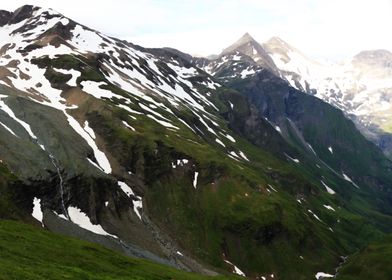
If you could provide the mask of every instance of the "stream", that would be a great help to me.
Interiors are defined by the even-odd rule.
[[[60,181],[59,184],[60,190],[61,202],[64,214],[68,220],[70,219],[68,213],[68,212],[65,206],[64,199],[64,183],[59,166],[56,162],[56,160],[54,156],[50,153],[48,153],[52,163],[55,168],[56,168],[58,176]]]

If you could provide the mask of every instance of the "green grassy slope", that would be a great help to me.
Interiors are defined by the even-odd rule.
[[[221,269],[231,269],[223,259],[229,259],[249,276],[254,278],[274,274],[277,279],[311,279],[317,271],[329,271],[338,265],[340,256],[351,254],[361,247],[391,228],[392,219],[376,208],[383,204],[372,202],[378,197],[370,192],[361,193],[339,175],[335,174],[317,158],[306,156],[299,142],[287,142],[262,116],[256,116],[254,126],[246,127],[252,112],[250,104],[259,104],[246,99],[242,94],[221,89],[221,94],[212,95],[221,115],[216,115],[214,119],[224,131],[236,137],[236,143],[223,138],[225,148],[215,142],[216,136],[206,132],[195,134],[177,119],[160,109],[159,113],[170,119],[180,130],[169,130],[142,114],[132,117],[128,111],[112,105],[123,101],[97,100],[88,95],[78,101],[78,109],[72,111],[74,116],[86,119],[104,144],[105,148],[119,163],[117,174],[123,175],[121,169],[130,171],[146,185],[141,187],[144,195],[144,213],[188,253],[196,258]],[[291,110],[296,103],[296,98],[285,99],[276,95],[278,89],[273,88],[255,100],[262,102],[268,92],[276,109],[276,120],[286,113],[299,123],[319,131],[312,117],[285,111],[283,100],[290,101],[287,107]],[[320,109],[331,109],[325,115],[337,120],[328,126],[323,118],[323,132],[331,128],[350,135],[339,138],[343,141],[333,146],[336,153],[347,144],[347,140],[359,134],[352,125],[342,130],[341,123],[345,124],[343,115],[337,114],[329,105],[319,103]],[[329,152],[326,148],[333,137],[322,132],[319,138],[304,137],[324,160],[339,172],[342,159],[326,158]],[[96,68],[94,61],[85,60],[90,67],[85,67],[78,82],[85,79],[107,82],[106,88],[133,100],[132,96],[105,80]],[[187,108],[172,108],[176,114],[203,132],[203,125]],[[66,56],[51,61],[53,66],[68,69],[81,62]],[[234,160],[227,156],[229,150],[244,152],[250,160]],[[353,162],[370,162],[371,155],[352,155]],[[319,180],[325,180],[338,194],[329,195]],[[181,159],[187,159],[190,163],[173,169],[172,164]],[[126,106],[142,112],[141,100]],[[301,158],[300,164],[287,160],[286,153]],[[50,75],[51,83],[60,83],[64,77]],[[60,256],[58,267],[67,266],[67,260]],[[199,174],[197,188],[192,185],[196,170]],[[234,110],[229,109],[225,98],[234,102]],[[349,175],[363,173],[363,169],[355,168]],[[80,268],[73,263],[68,267],[71,271]],[[125,121],[135,129],[126,128],[121,121]],[[143,276],[144,266],[135,267]],[[80,277],[91,278],[84,270]],[[99,205],[103,205],[105,197],[100,197]],[[45,251],[45,247],[37,249],[42,255]],[[335,210],[328,210],[324,205],[332,206]],[[106,272],[96,271],[105,278]],[[106,268],[96,263],[92,267]],[[349,168],[352,162],[348,162],[343,166]],[[193,279],[169,276],[175,279]],[[114,265],[107,259],[107,266]],[[145,279],[157,279],[147,275]],[[368,147],[361,142],[359,147]],[[310,131],[309,135],[319,135]],[[126,277],[121,274],[117,278]],[[119,273],[123,270],[116,268]]]
[[[239,278],[226,276],[212,277],[208,277],[184,272],[143,260],[129,258],[106,249],[97,245],[65,237],[21,223],[12,221],[0,220],[0,279],[135,279],[140,280],[147,279],[152,280],[157,279],[186,279],[192,280],[215,279],[237,279]]]
[[[392,235],[388,236],[380,241],[373,243],[352,256],[350,256],[347,262],[339,271],[337,279],[342,280],[349,280],[388,279],[392,279],[392,268],[391,264],[392,256]]]

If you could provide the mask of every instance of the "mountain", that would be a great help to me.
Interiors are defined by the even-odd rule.
[[[208,73],[214,76],[224,77],[225,76],[229,77],[234,73],[239,73],[240,77],[245,77],[254,73],[261,68],[266,68],[278,75],[279,75],[277,67],[264,48],[252,37],[246,32],[242,37],[230,46],[224,49],[218,57],[211,59],[196,58],[191,61]]]
[[[272,71],[275,71],[276,67],[272,59],[268,55],[262,46],[252,37],[251,37],[249,33],[245,33],[240,39],[233,44],[222,51],[221,56],[223,56],[234,53],[239,53],[251,57],[256,63],[269,69]]]
[[[353,120],[365,136],[382,148],[386,155],[391,156],[392,142],[390,124],[390,100],[392,84],[392,53],[385,50],[364,51],[342,63],[336,64],[325,64],[314,61],[308,58],[299,51],[289,45],[280,38],[272,38],[263,45],[281,72],[282,76],[295,88],[316,96],[342,110]]]
[[[136,261],[125,257],[136,257],[159,263],[155,265],[143,260],[132,267],[141,278],[162,274],[172,278],[184,279],[189,275],[172,268],[228,279],[234,274],[252,279],[310,279],[335,270],[341,263],[341,257],[353,254],[356,250],[385,235],[392,229],[392,164],[373,143],[366,140],[351,121],[339,110],[319,99],[290,86],[263,46],[246,35],[215,59],[196,58],[174,49],[147,49],[103,34],[80,24],[52,10],[26,5],[13,12],[1,12],[0,85],[0,218],[16,220],[12,223],[4,222],[1,246],[10,248],[12,259],[0,253],[0,262],[14,267],[16,262],[25,264],[26,255],[6,232],[20,232],[20,239],[27,240],[34,253],[28,255],[34,263],[49,263],[47,254],[52,254],[56,264],[44,277],[53,279],[59,265],[65,264],[76,278],[88,277],[92,267],[102,266],[109,277],[127,276],[126,263]],[[99,244],[107,249],[72,239],[66,249],[66,238],[55,233]],[[53,243],[59,250],[68,249],[67,254],[60,256],[47,245]],[[27,269],[33,278],[41,273],[29,265]],[[118,263],[102,257],[104,253],[112,256]],[[75,251],[76,257],[71,259],[68,251]],[[196,280],[205,278],[191,274]],[[35,242],[42,246],[31,247]]]

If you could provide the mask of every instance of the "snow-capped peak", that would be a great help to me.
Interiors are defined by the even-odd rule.
[[[249,33],[245,33],[241,38],[231,45],[223,50],[220,56],[221,57],[236,53],[246,56],[250,58],[258,65],[264,68],[266,68],[275,73],[277,69],[274,63],[260,43],[257,42]]]

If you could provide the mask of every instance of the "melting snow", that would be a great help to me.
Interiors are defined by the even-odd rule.
[[[110,99],[111,98],[115,97],[118,99],[125,99],[125,98],[112,92],[108,90],[103,89],[99,86],[106,85],[108,85],[104,82],[84,81],[81,84],[83,91],[99,99],[106,98]]]
[[[196,189],[197,187],[197,183],[199,172],[195,172],[194,177],[193,183],[193,187]]]
[[[149,114],[146,116],[160,124],[161,125],[167,128],[170,128],[178,130],[179,128],[166,121],[160,120],[157,119],[157,118],[150,114]]]
[[[137,198],[137,200],[133,200],[133,203],[134,211],[139,218],[141,220],[142,220],[140,212],[142,212],[143,206],[142,199],[140,196],[136,196],[131,188],[124,182],[118,181],[118,184],[124,193],[129,197],[133,196]]]
[[[90,126],[89,128],[89,124],[88,121],[85,121],[84,126],[84,130],[89,134],[91,138],[96,139],[95,133],[94,132]]]
[[[345,180],[351,183],[357,188],[359,189],[360,188],[357,184],[352,181],[350,177],[349,177],[343,172],[342,174]]]
[[[231,136],[232,135],[226,134],[226,135],[222,133],[222,135],[223,135],[229,140],[234,143],[237,141]]]
[[[1,127],[2,126],[9,132],[16,137],[18,137],[11,129],[1,122],[0,123]]]
[[[63,25],[65,26],[69,24],[69,20],[66,18],[62,18],[60,21],[62,24]]]
[[[246,78],[248,76],[256,73],[254,69],[249,69],[251,70],[245,69],[240,73],[242,79]]]
[[[30,125],[23,121],[17,118],[11,109],[11,108],[6,105],[4,101],[1,100],[1,98],[6,97],[3,95],[1,96],[0,97],[0,109],[6,113],[13,119],[21,125],[26,131],[30,136],[31,138],[36,139],[38,139],[32,131]]]
[[[215,140],[216,142],[224,147],[227,147],[225,145],[220,139],[216,138]]]
[[[57,72],[68,75],[68,74],[72,75],[72,78],[67,82],[67,86],[68,85],[72,87],[77,87],[77,79],[81,74],[80,72],[72,69],[68,70],[64,69],[60,69],[57,68],[53,69]]]
[[[249,161],[249,160],[246,156],[242,151],[239,151],[240,156],[247,161]]]
[[[268,184],[268,185],[273,191],[278,192],[272,185]]]
[[[96,225],[92,224],[89,217],[79,209],[80,208],[70,206],[69,208],[68,206],[68,213],[70,218],[72,222],[76,224],[82,228],[100,235],[104,235],[109,236],[116,238],[117,237],[108,233],[103,229],[101,225]]]
[[[328,193],[333,195],[334,194],[336,193],[334,190],[329,187],[321,180],[322,185],[325,187]]]
[[[125,121],[122,121],[122,122],[125,126],[133,131],[136,131],[135,128],[134,128]]]
[[[86,130],[82,128],[78,122],[73,118],[68,115],[68,121],[72,128],[81,136],[82,136],[93,150],[94,151],[94,155],[99,165],[104,171],[105,173],[110,174],[112,170],[110,164],[110,163],[106,156],[103,152],[99,150],[94,140]]]
[[[298,159],[290,157],[289,155],[285,154],[287,158],[291,160],[296,163],[300,163],[300,161]]]
[[[332,211],[336,211],[335,210],[332,206],[328,205],[322,205],[327,209]]]
[[[312,214],[318,221],[322,222],[322,221],[317,215],[312,212],[312,210],[308,209],[308,212]]]
[[[332,155],[333,153],[333,149],[330,145],[328,148],[328,150],[329,150]]]
[[[319,280],[323,279],[324,278],[332,278],[335,276],[333,275],[322,272],[318,272],[315,276],[316,279]]]
[[[307,145],[312,152],[313,154],[317,156],[316,152],[315,151],[311,145],[307,143]]]
[[[33,204],[34,205],[32,215],[36,220],[40,221],[42,226],[44,226],[43,223],[43,214],[41,206],[41,199],[34,197]]]
[[[234,269],[233,272],[234,273],[241,276],[246,277],[244,273],[236,266],[234,264],[227,260],[225,260],[223,261],[231,265],[231,267],[232,265]]]

